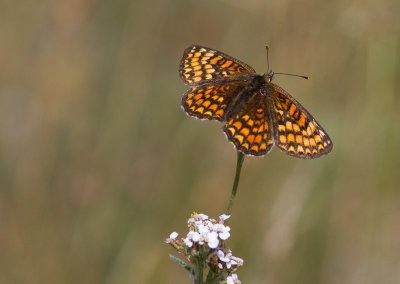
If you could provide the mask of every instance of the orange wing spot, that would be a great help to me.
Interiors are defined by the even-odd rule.
[[[247,138],[247,141],[251,144],[253,144],[255,137],[252,133],[251,136],[250,134]]]
[[[194,71],[194,76],[199,76],[203,74],[203,71],[196,71],[195,73]]]
[[[190,107],[192,105],[193,101],[192,99],[188,99],[190,100],[186,100],[186,104]]]
[[[287,137],[288,141],[289,142],[293,142],[291,143],[295,142],[294,135],[291,133],[289,133]]]
[[[322,144],[318,144],[318,150],[320,150],[324,149],[323,145]]]
[[[244,134],[244,136],[248,136],[249,132],[250,132],[249,128],[242,128],[240,131],[240,133]]]
[[[296,110],[296,106],[292,103],[288,111],[291,117],[292,115],[293,117],[293,115]]]
[[[281,132],[285,132],[286,130],[286,129],[284,125],[278,125],[278,131]]]
[[[260,134],[256,136],[255,139],[255,143],[260,144],[262,139],[262,137]]]
[[[272,140],[268,140],[268,145],[271,145],[273,143]]]
[[[286,144],[286,140],[287,142],[286,137],[287,136],[282,135],[279,136],[280,143],[285,144]]]
[[[239,141],[240,144],[242,144],[244,139],[245,138],[241,135],[235,135],[234,138],[238,141]]]
[[[189,53],[187,56],[187,58],[191,58],[193,55],[193,53]]]
[[[203,105],[205,108],[208,108],[211,103],[211,102],[207,100],[207,101],[204,102]]]
[[[302,114],[298,120],[297,123],[302,127],[306,126],[305,125],[305,116]]]
[[[211,68],[212,69],[207,69],[206,72],[209,73],[214,73],[215,71],[215,69]]]
[[[206,64],[205,66],[204,64],[204,69],[208,69],[212,68],[212,65],[208,64]]]
[[[209,52],[204,55],[210,57],[214,56],[214,53]]]
[[[305,151],[306,154],[311,154],[311,152],[309,148],[306,148]]]
[[[248,126],[252,127],[254,124],[254,120],[252,120],[250,119],[247,123]]]
[[[286,128],[288,131],[292,131],[293,130],[292,125],[293,124],[289,121],[287,121],[286,124]]]
[[[328,144],[329,143],[324,142],[324,146],[325,148]]]
[[[222,118],[224,113],[224,111],[225,110],[221,109],[215,112],[217,113],[214,113]]]
[[[221,96],[222,97],[219,97],[217,101],[219,102],[223,102],[224,100],[225,99]]]
[[[202,99],[200,99],[196,101],[195,104],[196,105],[198,105],[199,107],[200,103],[201,105],[204,100]]]
[[[317,143],[322,143],[321,137],[318,135],[317,136],[316,134],[315,139]]]
[[[266,148],[266,144],[264,141],[260,146],[260,150],[265,150]]]
[[[214,111],[217,110],[218,106],[216,104],[212,104],[209,108],[209,109]]]
[[[206,63],[206,61],[207,63],[210,58],[209,56],[205,56],[201,58],[202,61]]]
[[[230,127],[228,128],[227,128],[231,133],[232,136],[235,132],[235,129],[231,127]]]
[[[189,68],[184,68],[185,73],[186,72],[188,72],[192,71],[192,68],[188,67]]]
[[[251,151],[252,150],[256,152],[260,151],[257,149],[259,149],[258,145],[254,145],[251,147]]]
[[[295,150],[293,145],[292,144],[288,149],[289,152],[293,152],[294,154]]]
[[[191,105],[190,110],[195,111],[196,107],[197,106],[192,106]]]
[[[210,74],[206,74],[205,77],[205,79],[212,79],[212,75]]]
[[[221,68],[225,68],[230,66],[233,62],[228,60],[228,61],[225,62],[221,67]]]
[[[201,80],[203,78],[199,77],[194,77],[193,80],[195,82],[197,82]]]
[[[196,111],[197,112],[201,113],[202,115],[204,111],[204,107],[200,106],[202,107],[197,108]]]
[[[247,142],[241,145],[241,146],[245,148],[247,151],[249,148],[249,144]]]
[[[184,75],[187,80],[190,76],[190,74],[184,74]],[[190,79],[189,81],[191,81]]]
[[[212,100],[216,101],[219,97],[220,96],[215,95],[213,97],[212,95]]]
[[[204,111],[204,115],[207,115],[212,116],[212,112],[209,110],[205,112]]]
[[[267,135],[268,134],[264,133],[263,138],[263,140],[266,140],[267,139]]]
[[[310,142],[308,138],[303,137],[303,142],[304,146],[309,147],[310,146]]]
[[[302,136],[300,135],[296,135],[296,143],[301,144],[302,142]]]
[[[259,134],[260,133],[264,131],[264,124],[262,124],[258,129]]]
[[[193,71],[197,71],[201,69],[202,67],[200,65],[196,65],[198,66],[194,66],[193,68],[187,68],[189,69],[193,69]]]
[[[243,119],[244,120],[247,122],[250,118],[249,115],[245,115],[242,117]]]
[[[314,148],[312,151],[313,154],[315,154],[319,151],[318,150]]]
[[[308,136],[311,136],[312,135],[312,131],[310,127],[307,127],[307,132]]]
[[[233,126],[237,127],[236,128],[236,129],[240,129],[242,127],[242,123],[239,121],[235,121],[237,122],[233,123]]]
[[[188,94],[187,96],[189,99],[193,97],[195,95],[192,93]]]
[[[211,90],[206,90],[204,94],[209,98],[211,95],[209,94],[213,91]]]
[[[307,131],[303,130],[301,131],[303,136],[308,136]]]
[[[222,58],[220,57],[216,57],[210,60],[210,64],[214,65],[218,63],[217,62]]]
[[[316,130],[314,124],[312,123],[310,123],[309,126],[310,127],[312,132],[314,132]]]
[[[195,62],[199,61],[199,56],[202,54],[200,53],[196,53],[192,59],[191,58],[191,62]]]
[[[314,147],[316,146],[316,142],[314,138],[310,138],[310,144],[313,148]]]
[[[200,63],[196,61],[197,62],[191,62],[191,67],[201,66],[200,65]]]
[[[303,154],[304,153],[304,149],[300,144],[297,148],[297,152],[299,152]]]
[[[270,129],[269,128],[268,123],[266,121],[264,124],[266,130]]]
[[[299,125],[295,124],[293,124],[293,130],[296,132],[300,132],[300,128]]]

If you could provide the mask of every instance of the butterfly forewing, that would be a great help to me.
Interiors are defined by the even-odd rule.
[[[300,158],[315,158],[328,153],[332,150],[333,143],[327,134],[314,118],[310,115],[306,109],[285,91],[281,88],[273,83],[269,83],[269,88],[272,99],[271,102],[272,105],[271,114],[274,126],[274,136],[275,144],[283,151],[290,155]]]
[[[259,156],[267,154],[273,146],[272,126],[269,112],[265,97],[257,93],[246,103],[246,104],[240,112],[227,118],[227,121],[224,127],[224,131],[230,141],[234,144],[237,149],[245,154]]]
[[[254,69],[246,64],[219,51],[204,47],[195,45],[193,45],[186,49],[180,63],[179,72],[182,79],[189,85],[198,85],[206,82],[212,80],[246,74],[255,73]]]

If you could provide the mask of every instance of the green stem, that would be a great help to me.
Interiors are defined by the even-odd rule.
[[[233,186],[230,199],[226,213],[227,215],[231,215],[231,212],[234,199],[236,195],[238,185],[241,171],[242,166],[244,159],[244,155],[242,152],[238,151],[237,152],[237,159],[236,172]]]

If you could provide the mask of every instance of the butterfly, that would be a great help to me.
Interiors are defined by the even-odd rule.
[[[271,82],[275,73],[271,71],[261,75],[256,73],[252,67],[222,52],[202,46],[192,45],[185,49],[179,68],[180,77],[190,88],[184,95],[182,99],[182,106],[188,115],[201,119],[215,120],[224,122],[223,129],[229,141],[233,143],[237,150],[247,155],[262,156],[268,153],[274,144],[281,150],[289,155],[302,159],[316,158],[331,152],[333,145],[327,133],[307,110],[287,92],[277,85]]]

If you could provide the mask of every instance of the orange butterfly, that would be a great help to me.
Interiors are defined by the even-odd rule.
[[[283,151],[292,156],[305,159],[318,157],[331,152],[333,145],[329,136],[305,108],[284,90],[271,82],[275,73],[271,71],[262,75],[256,74],[254,69],[246,64],[221,52],[205,47],[194,45],[185,49],[179,68],[180,77],[191,87],[182,98],[182,106],[189,115],[202,119],[225,121],[223,129],[229,139],[238,150],[248,155],[262,156],[268,153],[274,144]]]

